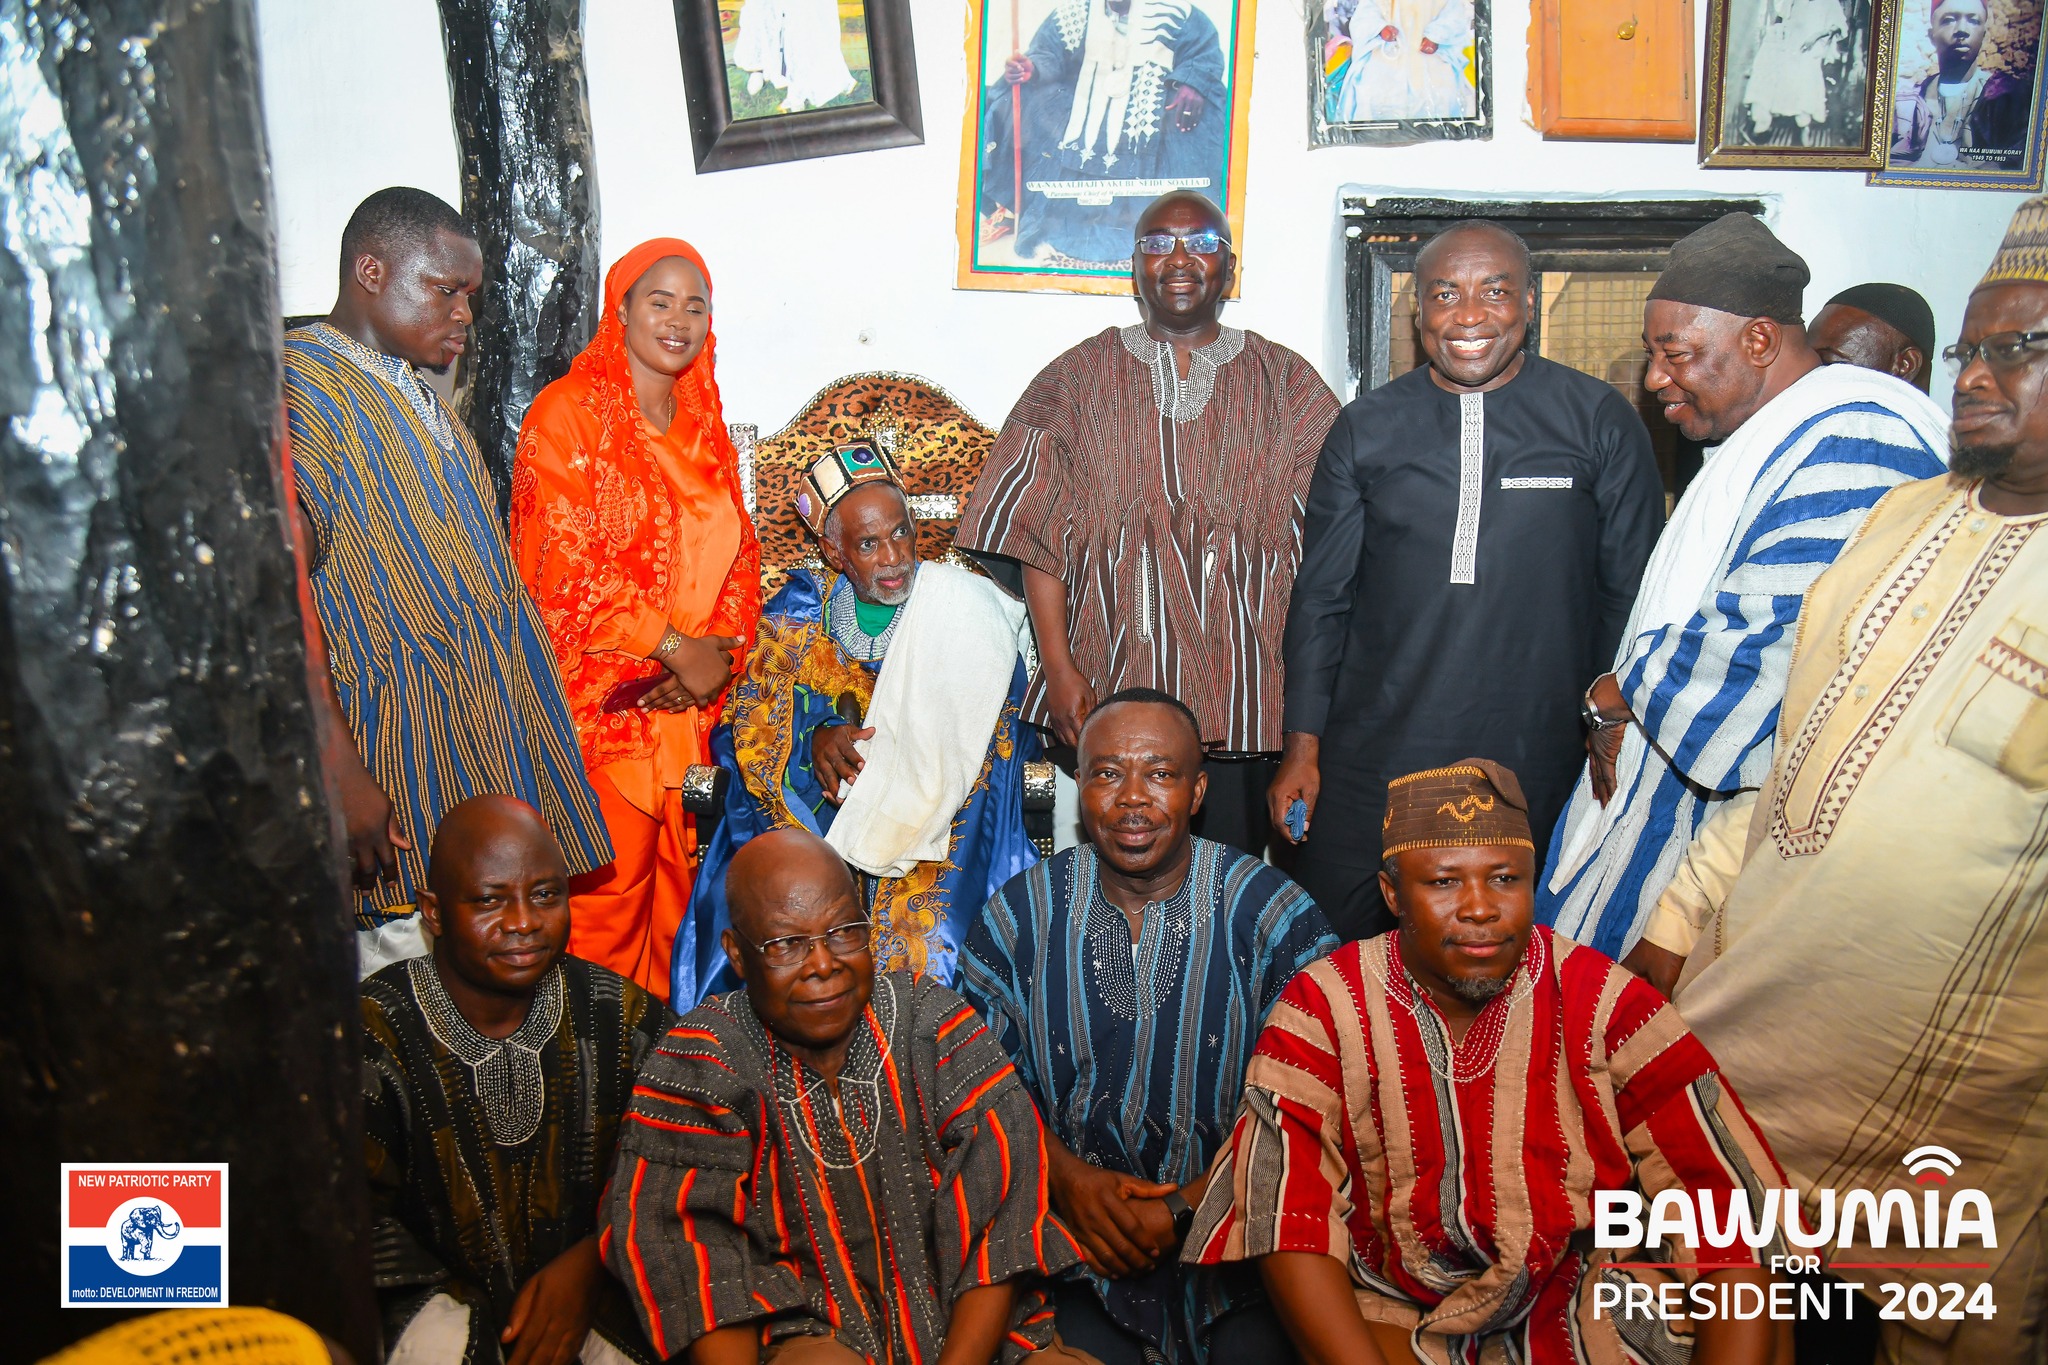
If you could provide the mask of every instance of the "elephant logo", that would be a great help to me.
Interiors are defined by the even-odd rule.
[[[159,1203],[135,1203],[119,1226],[121,1249],[117,1259],[122,1262],[149,1262],[176,1259],[176,1252],[173,1248],[165,1258],[155,1256],[155,1238],[176,1239],[182,1229],[174,1217],[167,1216],[163,1205]]]
[[[224,1306],[228,1301],[228,1168],[225,1163],[95,1162],[62,1164],[60,1286],[66,1307],[127,1307]]]

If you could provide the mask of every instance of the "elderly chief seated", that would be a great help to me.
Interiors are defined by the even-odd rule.
[[[722,818],[709,843],[673,955],[673,998],[683,1009],[736,985],[719,947],[729,914],[725,870],[747,841],[769,830],[800,827],[822,836],[858,872],[882,971],[902,968],[952,984],[959,944],[988,895],[1039,857],[1023,828],[1023,767],[1040,753],[1036,732],[1019,721],[1028,675],[1021,652],[1025,608],[989,580],[953,563],[919,561],[917,527],[896,462],[875,444],[859,440],[828,451],[811,464],[795,503],[825,562],[824,569],[797,567],[764,609],[758,637],[710,743],[717,762],[731,773]]]
[[[1043,1134],[1028,1092],[973,1008],[929,976],[874,971],[873,928],[837,852],[806,830],[761,834],[737,852],[727,878],[733,918],[721,941],[743,988],[697,1006],[659,1044],[642,1070],[610,1194],[607,1261],[628,1287],[656,1352],[702,1365],[853,1365],[856,1361],[979,1365],[1086,1361],[1057,1344],[1043,1281],[1079,1260],[1078,1246],[1051,1212],[1045,1188]]]

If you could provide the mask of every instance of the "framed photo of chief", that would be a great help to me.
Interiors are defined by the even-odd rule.
[[[1698,149],[1701,166],[1712,168],[1819,169],[1874,170],[1882,165],[1891,116],[1886,77],[1892,66],[1898,0],[1710,0]]]
[[[1311,0],[1308,8],[1307,55],[1309,67],[1310,145],[1402,145],[1428,141],[1487,138],[1491,136],[1491,0]]]
[[[971,0],[967,51],[970,91],[963,134],[957,226],[959,288],[1128,295],[1134,228],[1147,203],[1173,189],[1194,189],[1223,208],[1241,258],[1246,134],[1255,0]]]
[[[1898,21],[1895,65],[1889,84],[1892,107],[1891,135],[1882,169],[1868,177],[1874,185],[2039,192],[2044,183],[2044,138],[2048,138],[2048,109],[2040,88],[2042,0],[1902,0]]]
[[[673,0],[697,172],[701,173],[922,143],[922,126],[908,0]]]

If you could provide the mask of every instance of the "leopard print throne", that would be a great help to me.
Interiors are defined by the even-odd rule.
[[[794,507],[802,475],[813,461],[837,444],[859,438],[873,439],[894,457],[903,473],[919,528],[919,557],[968,562],[953,551],[958,519],[996,436],[942,388],[915,376],[881,372],[853,375],[834,381],[811,398],[788,425],[769,438],[756,439],[755,427],[735,425],[731,430],[741,456],[742,475],[760,544],[764,601],[779,589],[792,567],[817,565],[816,546]]]

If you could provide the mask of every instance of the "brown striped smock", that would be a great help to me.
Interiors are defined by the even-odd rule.
[[[1137,325],[1103,331],[1057,358],[1028,386],[1004,425],[959,524],[959,546],[1012,557],[1065,582],[1070,649],[1099,698],[1127,686],[1151,686],[1180,697],[1197,713],[1205,742],[1227,752],[1269,752],[1281,747],[1282,666],[1280,640],[1299,555],[1304,502],[1319,450],[1339,411],[1337,399],[1306,359],[1257,335],[1229,327],[1192,355],[1187,378],[1177,377],[1171,351]],[[1042,674],[1026,696],[1025,719],[1048,724]]]

